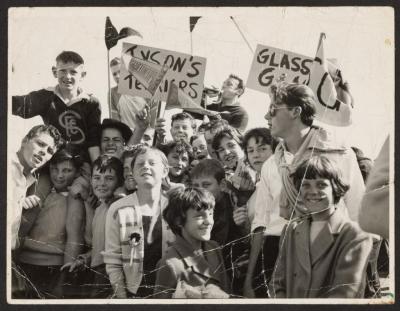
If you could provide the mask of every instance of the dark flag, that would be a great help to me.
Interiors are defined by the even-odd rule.
[[[190,16],[190,32],[192,32],[199,19],[202,17],[200,16]]]
[[[121,29],[119,33],[118,33],[117,29],[113,26],[109,17],[106,18],[105,31],[105,43],[108,50],[109,50],[116,45],[119,39],[125,38],[129,36],[138,36],[142,38],[142,35],[137,31],[129,27],[125,27]]]

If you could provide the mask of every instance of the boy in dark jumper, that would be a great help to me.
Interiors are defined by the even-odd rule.
[[[75,144],[87,151],[87,154],[92,162],[100,155],[98,143],[100,134],[99,130],[101,114],[100,105],[98,99],[86,93],[81,89],[80,85],[86,75],[84,68],[84,59],[78,54],[71,51],[64,51],[56,57],[56,66],[52,66],[52,73],[59,83],[54,87],[33,91],[26,95],[18,96],[12,96],[12,113],[26,119],[40,115],[44,123],[52,125],[57,128],[67,143]]]

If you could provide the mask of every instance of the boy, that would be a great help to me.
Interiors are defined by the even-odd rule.
[[[228,292],[228,285],[222,255],[217,243],[210,240],[211,230],[214,222],[213,215],[215,200],[212,194],[206,190],[191,187],[174,189],[170,192],[168,205],[162,215],[176,236],[176,241],[167,249],[166,253],[158,263],[155,293],[156,298],[229,298]]]
[[[165,155],[167,157],[169,166],[169,172],[168,176],[171,182],[176,183],[186,183],[188,178],[188,174],[189,166],[193,157],[192,148],[188,143],[182,140],[177,142],[174,141],[164,145],[160,145],[159,148]]]
[[[72,144],[64,148],[60,149],[52,158],[50,161],[49,173],[53,188],[51,193],[46,197],[45,201],[36,218],[28,235],[24,240],[23,246],[18,258],[21,267],[30,280],[26,298],[62,298],[62,294],[60,280],[61,275],[60,269],[64,261],[64,257],[66,245],[69,243],[66,226],[66,222],[68,211],[67,200],[68,188],[76,177],[79,175],[79,170],[82,164],[82,158]]]
[[[216,134],[228,125],[228,121],[222,119],[220,120],[214,120],[206,124],[204,134],[205,140],[206,138],[207,148],[208,152],[211,157],[215,159],[218,159],[217,155],[215,151],[212,146],[213,142],[213,140]]]
[[[8,174],[8,188],[7,201],[8,209],[7,213],[8,219],[7,223],[11,223],[11,247],[13,260],[12,265],[12,296],[15,298],[23,297],[24,286],[23,273],[14,263],[14,258],[17,254],[16,251],[19,246],[18,233],[21,222],[21,217],[23,209],[30,209],[39,205],[41,200],[37,195],[33,195],[27,196],[27,191],[29,187],[35,183],[36,179],[34,172],[48,162],[53,155],[62,144],[62,139],[60,134],[57,129],[50,125],[39,125],[32,128],[23,139],[19,151],[11,156]]]
[[[50,124],[57,128],[67,143],[75,144],[84,149],[89,160],[94,161],[99,155],[99,129],[101,113],[100,106],[98,99],[91,95],[84,93],[80,86],[86,75],[84,68],[84,60],[80,55],[72,51],[64,51],[56,57],[56,66],[52,66],[52,72],[58,83],[56,87],[38,90],[22,96],[12,96],[12,113],[26,119],[37,116],[41,116],[45,124]]]
[[[59,132],[56,128],[50,125],[37,125],[29,131],[22,141],[20,149],[16,154],[12,154],[9,174],[10,178],[8,188],[11,193],[8,200],[9,211],[11,226],[11,247],[13,250],[17,248],[17,242],[18,232],[21,220],[22,210],[32,208],[39,205],[40,201],[39,197],[35,195],[26,196],[27,189],[36,181],[34,172],[48,162],[61,145],[63,141]]]
[[[111,119],[104,119],[100,127],[101,132],[100,149],[101,155],[105,154],[116,157],[120,160],[124,150],[124,146],[127,145],[129,141],[132,136],[132,132],[130,128],[125,124],[119,121]]]
[[[216,241],[221,245],[227,269],[231,275],[233,280],[233,294],[240,295],[242,286],[244,274],[239,271],[240,267],[240,257],[246,248],[248,229],[245,225],[237,226],[233,219],[233,206],[229,194],[224,191],[227,191],[227,183],[225,179],[225,172],[223,166],[218,160],[212,159],[206,159],[201,161],[192,169],[190,174],[191,178],[192,186],[206,189],[214,195],[216,201],[214,213],[214,226],[211,233],[211,239]]]
[[[185,112],[181,112],[173,115],[171,119],[171,127],[170,131],[173,141],[185,140],[189,144],[191,137],[195,134],[196,130],[196,122],[194,118],[189,114]],[[161,143],[166,143],[166,120],[163,118],[157,118],[155,126],[155,131],[158,136],[158,141]]]
[[[138,111],[140,111],[146,106],[148,102],[144,98],[137,96],[132,96],[118,93],[118,86],[120,75],[120,70],[121,62],[120,58],[116,57],[110,61],[110,69],[113,76],[114,80],[117,85],[111,89],[111,118],[122,122],[128,126],[133,130],[137,127],[137,117]]]

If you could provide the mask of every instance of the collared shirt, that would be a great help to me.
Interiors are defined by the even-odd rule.
[[[24,169],[18,158],[17,153],[13,153],[10,158],[10,162],[8,174],[9,178],[8,178],[7,213],[9,216],[8,223],[11,223],[11,249],[15,249],[17,247],[17,243],[18,233],[21,221],[22,209],[23,209],[22,204],[26,196],[27,189],[36,181],[35,177],[30,173],[26,176],[24,175],[23,170]]]
[[[265,235],[280,236],[283,228],[286,223],[286,220],[279,216],[279,202],[282,185],[281,178],[273,155],[262,165],[261,178],[257,186],[254,211],[254,217],[251,226],[252,231],[259,227],[266,227]]]

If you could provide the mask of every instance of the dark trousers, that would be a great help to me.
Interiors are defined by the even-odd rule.
[[[265,236],[264,241],[261,252],[260,252],[257,263],[255,268],[253,286],[256,298],[268,298],[268,283],[270,282],[275,266],[275,264],[279,254],[279,244],[280,236]]]

